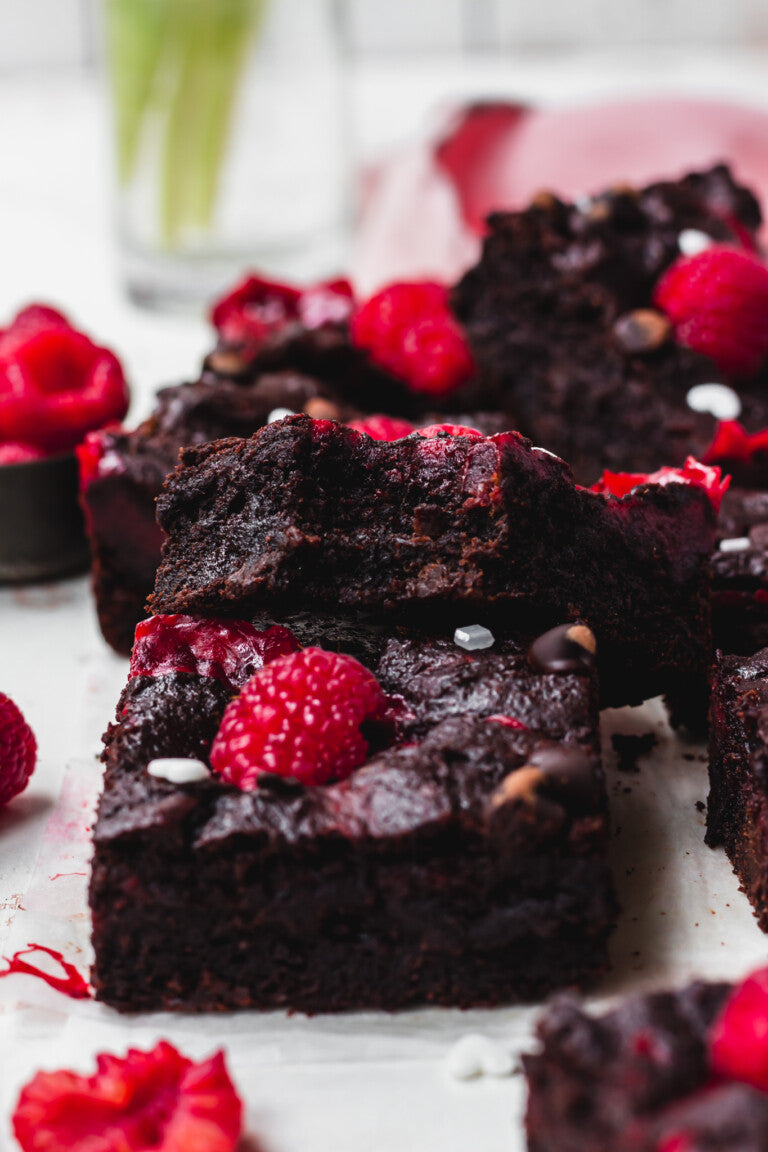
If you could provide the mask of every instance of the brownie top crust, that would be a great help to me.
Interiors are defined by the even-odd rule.
[[[149,761],[163,756],[205,758],[231,692],[221,681],[182,673],[152,677],[137,676],[129,681],[118,707],[118,721],[105,736],[106,783],[94,836],[97,844],[163,827],[171,842],[183,841],[191,852],[241,835],[265,851],[279,841],[309,850],[323,842],[371,842],[408,854],[421,837],[440,838],[457,834],[499,837],[499,852],[507,853],[516,845],[530,849],[545,838],[566,844],[571,836],[600,839],[605,808],[604,782],[596,750],[544,740],[539,733],[476,715],[452,716],[433,727],[421,741],[395,744],[376,753],[348,779],[335,784],[308,787],[265,774],[255,792],[241,792],[211,775],[210,780],[182,787],[147,775]]]

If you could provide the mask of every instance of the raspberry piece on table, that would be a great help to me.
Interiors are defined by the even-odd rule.
[[[374,676],[351,656],[311,647],[271,662],[248,681],[239,696],[228,705],[210,752],[211,766],[225,781],[247,791],[257,787],[259,775],[266,773],[292,778],[303,784],[320,784],[347,777],[366,760],[370,746],[361,728],[367,723],[387,722],[388,700]]]
[[[474,363],[461,327],[449,309],[447,289],[441,284],[426,281],[392,284],[370,298],[352,317],[351,332],[353,343],[366,350],[377,364],[409,385],[413,391],[436,396],[446,395],[468,380],[474,372]]]
[[[19,708],[10,697],[0,691],[0,807],[24,790],[35,767],[37,752],[37,746],[35,736]]]
[[[667,271],[656,286],[654,304],[665,312],[673,325],[679,342],[711,358],[725,374],[735,377],[753,375],[768,356],[768,266],[755,256],[742,250],[715,245],[693,257],[677,260]]]
[[[764,1092],[768,1092],[768,968],[763,968],[751,974],[736,988],[727,1001],[710,1034],[710,1057],[712,1069],[717,1075],[746,1083]]]
[[[334,279],[303,288],[249,274],[234,289],[214,303],[210,313],[210,320],[224,342],[244,346],[251,352],[255,351],[266,339],[291,323],[301,323],[304,327],[312,329],[327,323],[343,323],[347,321],[353,308],[353,295],[350,283],[344,279]]]
[[[257,670],[278,657],[297,651],[300,645],[289,629],[276,625],[262,631],[243,620],[222,620],[179,614],[151,616],[140,622],[136,628],[129,675],[154,677],[179,672],[213,677],[221,680],[238,690]]]
[[[407,420],[381,414],[374,414],[358,421],[351,421],[348,426],[357,431],[365,433],[375,440],[382,441],[394,441],[406,437],[415,430],[415,426]]]
[[[0,443],[0,465],[24,463],[45,458],[45,453],[34,445],[16,442]]]
[[[123,1059],[107,1053],[97,1056],[97,1073],[88,1077],[70,1071],[38,1072],[22,1090],[12,1119],[14,1134],[24,1152],[142,1152],[234,1152],[242,1129],[242,1104],[227,1071],[222,1051],[196,1065],[165,1041],[161,1041],[148,1053],[131,1048]]]
[[[0,440],[25,442],[49,453],[71,450],[87,432],[123,417],[127,411],[129,395],[121,365],[112,352],[95,344],[83,333],[73,328],[62,314],[44,305],[32,305],[21,312],[0,338]]]
[[[682,483],[700,487],[706,491],[715,510],[718,511],[723,497],[730,484],[730,476],[721,476],[721,469],[717,466],[709,466],[701,463],[692,457],[688,457],[683,468],[664,467],[653,473],[640,474],[604,472],[602,479],[592,486],[591,490],[600,494],[624,497],[637,487],[649,484],[657,484],[662,486],[675,483]]]

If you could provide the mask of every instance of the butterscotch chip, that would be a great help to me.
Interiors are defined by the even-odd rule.
[[[575,624],[569,628],[566,634],[567,639],[579,645],[592,655],[595,655],[597,650],[597,643],[595,635],[589,627],[583,624]]]
[[[497,809],[506,804],[518,800],[526,804],[535,804],[537,789],[543,779],[543,775],[539,768],[529,765],[525,765],[506,776],[491,796],[491,808]]]
[[[653,309],[637,309],[618,318],[613,327],[614,338],[624,352],[639,354],[657,350],[669,339],[672,330],[669,320],[661,313]]]
[[[338,406],[331,401],[321,397],[313,397],[306,402],[304,406],[305,413],[313,419],[317,419],[338,420],[340,413]]]

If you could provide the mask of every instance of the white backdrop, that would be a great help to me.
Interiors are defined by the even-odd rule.
[[[349,44],[354,52],[367,54],[409,51],[457,51],[462,49],[587,48],[611,44],[630,47],[639,43],[694,45],[730,44],[753,47],[768,46],[768,0],[338,0],[346,21]],[[0,69],[87,65],[94,60],[97,39],[95,9],[100,0],[0,0]]]

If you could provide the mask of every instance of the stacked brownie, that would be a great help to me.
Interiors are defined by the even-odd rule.
[[[379,348],[364,343],[348,284],[336,282],[301,291],[251,277],[212,310],[220,338],[197,381],[162,390],[153,415],[133,432],[117,431],[91,439],[83,485],[93,558],[93,585],[100,625],[107,642],[126,655],[153,584],[161,540],[153,515],[154,502],[181,449],[229,435],[248,436],[275,415],[295,412],[347,422],[382,412],[412,427],[448,420],[491,433],[513,428],[569,462],[579,483],[593,484],[605,470],[648,472],[708,452],[721,418],[737,414],[751,433],[768,424],[762,373],[731,380],[708,358],[676,341],[671,323],[653,305],[654,286],[694,237],[698,243],[751,244],[761,221],[756,200],[722,166],[672,182],[609,190],[586,202],[567,204],[551,196],[540,197],[525,211],[493,216],[482,259],[451,296],[476,370],[436,391],[424,391],[393,368],[389,334],[382,332]],[[708,461],[728,460],[729,471],[746,483],[766,480],[765,451],[749,455],[730,437]],[[390,301],[381,303],[383,324]]]
[[[627,481],[625,494],[579,488],[563,463],[513,432],[491,436],[436,430],[385,443],[334,422],[295,416],[273,422],[246,440],[232,438],[185,451],[158,504],[165,541],[150,620],[139,626],[130,679],[105,745],[106,781],[95,830],[91,898],[97,996],[120,1009],[292,1007],[313,1012],[426,1004],[488,1005],[539,996],[553,988],[583,984],[606,967],[606,944],[616,913],[607,861],[606,794],[597,748],[598,668],[604,698],[621,703],[664,690],[685,674],[702,673],[708,657],[708,567],[721,488],[716,470],[695,467]],[[210,744],[220,741],[231,706],[300,642],[306,655],[323,648],[362,661],[390,702],[389,728],[368,729],[365,761],[343,779],[301,784],[284,768],[261,771],[243,787],[220,772]],[[157,777],[156,767],[169,759],[183,776]]]

